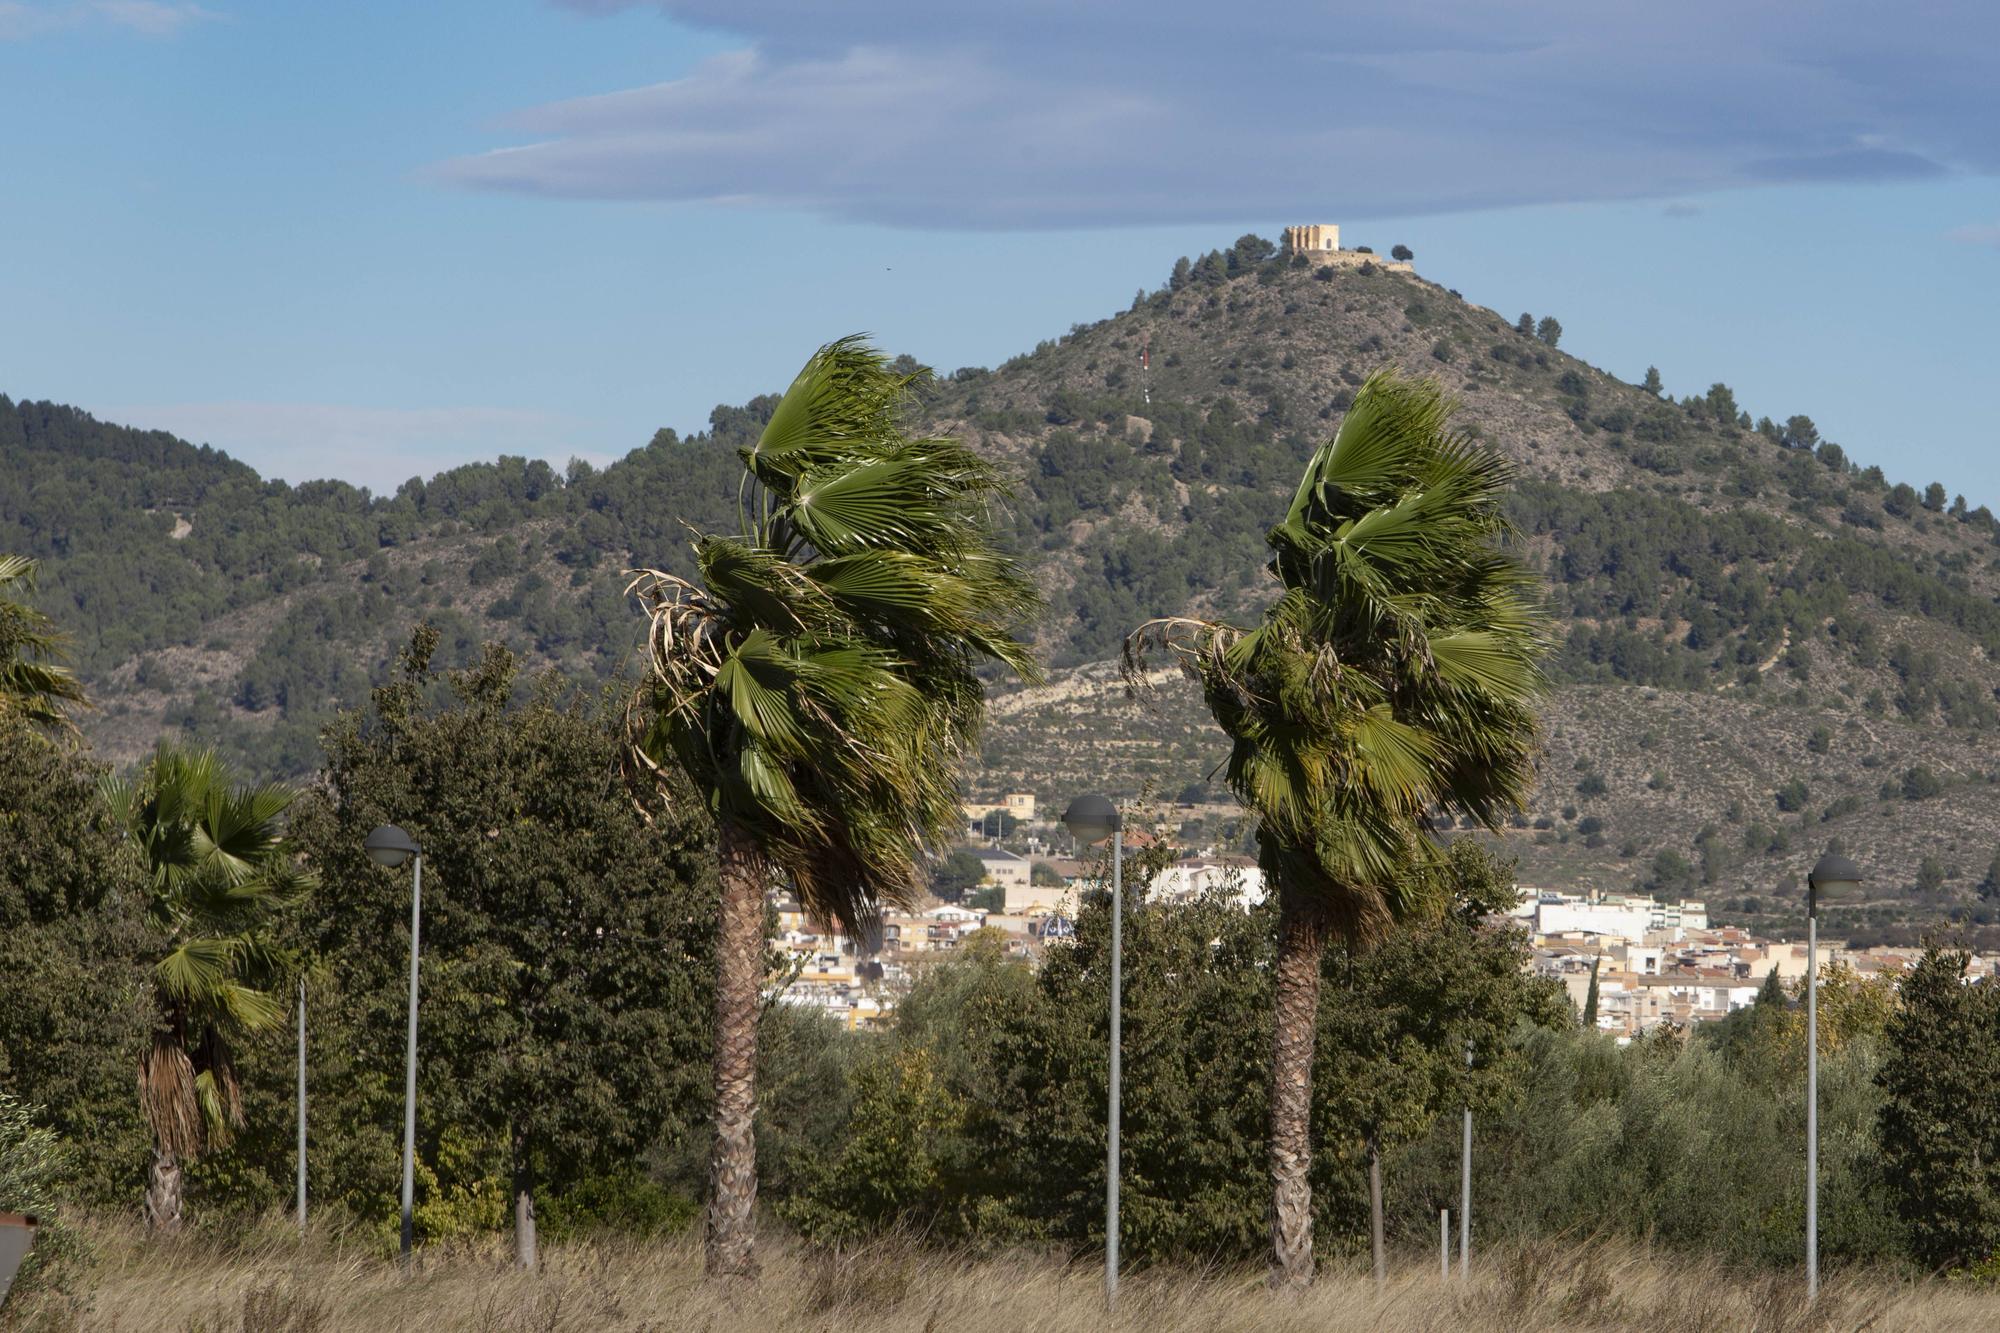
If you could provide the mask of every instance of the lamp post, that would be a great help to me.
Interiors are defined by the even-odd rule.
[[[302,975],[298,981],[297,1118],[297,1220],[301,1233],[305,1231],[307,1220],[307,1164],[306,1042],[305,981]]]
[[[398,826],[384,825],[369,834],[364,845],[370,860],[393,869],[414,858],[413,890],[411,920],[410,973],[407,1040],[405,1121],[401,1194],[401,1256],[407,1265],[413,1246],[413,1175],[417,1050],[417,1022],[421,904],[421,846]]]
[[[1469,1252],[1472,1179],[1471,1175],[1473,1128],[1473,1119],[1469,1101],[1463,1112],[1461,1203],[1459,1226],[1460,1252],[1460,1280],[1469,1279]],[[1468,1071],[1472,1069],[1474,1056],[1473,1042],[1467,1040],[1465,1058]]]
[[[1081,848],[1110,838],[1112,856],[1110,1004],[1106,1226],[1106,1308],[1115,1308],[1118,1275],[1120,1138],[1122,955],[1122,823],[1117,807],[1103,795],[1086,795],[1073,800],[1063,815],[1063,822]]]
[[[1817,1205],[1817,1029],[1816,1025],[1817,953],[1817,904],[1820,893],[1835,893],[1857,887],[1863,877],[1855,863],[1830,849],[1808,873],[1808,963],[1806,985],[1808,1026],[1807,1041],[1807,1168],[1806,1193],[1806,1254],[1808,1301],[1816,1301],[1818,1286]]]

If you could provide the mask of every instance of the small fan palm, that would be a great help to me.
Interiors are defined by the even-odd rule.
[[[1029,678],[1037,673],[1030,651],[1010,635],[1040,606],[1034,587],[990,542],[990,509],[1002,487],[990,466],[952,440],[907,436],[899,420],[919,375],[893,371],[880,354],[851,337],[819,349],[787,390],[755,445],[743,450],[745,500],[741,536],[696,535],[697,583],[657,570],[640,571],[632,587],[648,609],[650,679],[637,700],[634,757],[657,774],[674,769],[699,793],[718,828],[721,879],[715,1117],[706,1259],[711,1274],[746,1277],[754,1272],[754,1075],[766,888],[774,871],[788,881],[807,910],[865,940],[875,933],[882,904],[912,905],[922,894],[922,859],[961,821],[957,771],[983,720],[984,694],[974,668],[990,658]]]
[[[162,746],[138,783],[114,782],[106,786],[106,800],[143,857],[148,876],[147,915],[163,946],[152,973],[157,1027],[137,1067],[140,1105],[156,1144],[144,1211],[152,1229],[171,1233],[182,1221],[182,1167],[204,1152],[226,1146],[243,1123],[241,1091],[232,1065],[232,1042],[282,1020],[284,983],[295,973],[295,961],[268,934],[275,917],[311,889],[311,877],[298,865],[283,836],[281,822],[294,794],[283,786],[233,787],[213,752],[187,753]]]
[[[1207,704],[1232,743],[1226,778],[1259,822],[1260,859],[1280,905],[1270,1157],[1273,1182],[1273,1281],[1308,1282],[1312,1272],[1308,1110],[1321,959],[1330,932],[1364,946],[1403,917],[1431,910],[1427,818],[1438,811],[1467,815],[1495,830],[1531,789],[1544,634],[1526,571],[1499,546],[1508,529],[1500,508],[1512,471],[1504,459],[1449,430],[1450,406],[1434,385],[1380,373],[1363,386],[1335,437],[1312,456],[1285,519],[1267,535],[1281,595],[1254,630],[1183,617],[1149,622],[1127,640],[1127,677],[1142,676],[1148,651],[1164,647],[1202,687]]]
[[[74,739],[77,732],[69,710],[86,704],[82,686],[62,663],[66,641],[47,616],[27,603],[35,588],[38,563],[22,556],[0,555],[0,720],[17,719],[37,729]]]

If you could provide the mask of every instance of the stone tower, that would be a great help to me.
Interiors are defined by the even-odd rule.
[[[1333,224],[1307,224],[1285,227],[1283,235],[1283,252],[1288,255],[1302,256],[1315,266],[1372,267],[1397,271],[1411,271],[1411,265],[1407,262],[1389,259],[1365,250],[1345,250],[1340,247],[1340,228]]]
[[[1334,224],[1311,224],[1286,227],[1284,233],[1284,249],[1290,253],[1318,254],[1339,251],[1339,226]]]

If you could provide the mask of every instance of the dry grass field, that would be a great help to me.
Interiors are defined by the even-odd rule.
[[[2000,1327],[2000,1294],[1974,1287],[1866,1274],[1834,1274],[1815,1310],[1805,1306],[1796,1276],[1733,1272],[1717,1262],[1620,1246],[1539,1244],[1483,1257],[1469,1282],[1441,1283],[1436,1265],[1410,1259],[1379,1292],[1359,1268],[1333,1268],[1301,1299],[1276,1296],[1253,1271],[1146,1271],[1126,1275],[1116,1316],[1104,1312],[1100,1270],[1032,1255],[974,1259],[886,1241],[835,1256],[813,1251],[776,1236],[767,1238],[763,1281],[736,1291],[703,1283],[698,1242],[691,1236],[646,1243],[598,1242],[545,1247],[541,1273],[515,1272],[505,1240],[427,1247],[408,1276],[369,1239],[322,1231],[302,1243],[279,1222],[226,1242],[206,1235],[153,1247],[133,1225],[98,1223],[88,1229],[96,1253],[73,1302],[42,1296],[12,1302],[0,1324],[7,1328],[236,1333],[320,1333],[325,1330],[420,1330],[424,1333],[577,1333],[616,1330],[848,1333],[1083,1333],[1092,1329],[1140,1333],[1420,1333],[1470,1329],[1643,1329],[1658,1333],[1950,1330]]]

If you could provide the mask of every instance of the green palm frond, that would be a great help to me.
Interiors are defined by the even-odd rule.
[[[917,375],[901,373],[857,337],[822,347],[787,390],[757,443],[741,453],[759,502],[742,535],[696,537],[699,583],[656,570],[635,570],[630,588],[647,609],[649,679],[630,714],[635,768],[655,775],[678,769],[704,795],[710,812],[749,837],[818,914],[862,930],[884,902],[910,902],[920,891],[920,864],[958,821],[956,771],[976,736],[984,705],[975,667],[994,658],[1032,680],[1037,674],[1031,651],[1014,634],[1041,606],[1035,586],[987,540],[988,511],[1002,491],[992,468],[953,441],[905,436],[900,420]]]
[[[1151,621],[1127,639],[1127,680],[1139,680],[1148,652],[1163,648],[1201,687],[1211,710],[1232,741],[1227,780],[1260,819],[1260,856],[1279,891],[1313,904],[1353,940],[1365,941],[1399,916],[1433,908],[1426,816],[1438,810],[1469,816],[1496,828],[1530,790],[1546,633],[1529,577],[1502,546],[1509,533],[1501,508],[1512,470],[1503,458],[1450,431],[1451,404],[1434,385],[1383,372],[1367,380],[1335,436],[1309,460],[1285,518],[1268,536],[1281,594],[1254,630],[1192,620]]]
[[[38,563],[17,555],[0,555],[0,721],[17,720],[40,732],[73,741],[79,738],[71,710],[90,707],[80,682],[63,663],[67,652],[67,640],[47,616],[29,604],[36,587]]]

